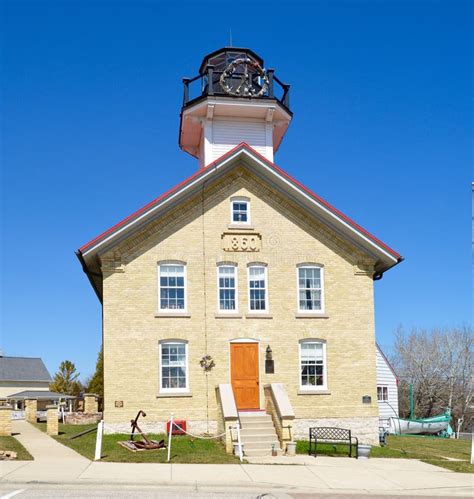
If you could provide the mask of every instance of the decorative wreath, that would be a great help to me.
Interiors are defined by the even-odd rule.
[[[200,365],[206,373],[211,371],[215,366],[215,362],[214,361],[210,355],[204,355],[200,361]]]
[[[221,87],[227,94],[235,96],[245,96],[260,97],[264,95],[268,88],[269,80],[267,74],[257,62],[246,57],[244,58],[239,58],[231,62],[224,71],[221,76],[219,82]],[[235,90],[227,83],[227,79],[231,77],[239,65],[246,65],[246,66],[254,69],[263,82],[261,89],[257,93],[251,84],[250,86],[247,79],[247,71],[242,75],[240,83]]]

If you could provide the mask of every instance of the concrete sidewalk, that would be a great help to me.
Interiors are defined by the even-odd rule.
[[[12,434],[30,453],[35,461],[5,461],[0,463],[0,477],[1,481],[7,481],[12,474],[12,480],[25,482],[32,481],[45,481],[50,482],[75,480],[92,463],[87,459],[81,456],[74,451],[66,447],[25,421],[20,420],[12,422]]]
[[[471,496],[474,484],[474,475],[456,473],[414,460],[392,459],[380,459],[360,460],[343,458],[295,456],[292,464],[252,464],[234,465],[123,463],[91,462],[55,441],[26,422],[14,422],[14,431],[20,433],[17,437],[36,459],[32,462],[2,462],[0,466],[0,483],[6,484],[38,482],[43,483],[155,485],[192,486],[196,489],[204,490],[238,488],[325,494],[340,493],[392,495]]]

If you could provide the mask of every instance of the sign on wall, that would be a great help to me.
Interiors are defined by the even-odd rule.
[[[229,252],[257,252],[261,250],[261,235],[253,232],[243,233],[242,232],[236,233],[226,232],[222,234],[222,250]]]

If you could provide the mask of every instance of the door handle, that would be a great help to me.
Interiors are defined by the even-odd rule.
[[[258,384],[256,385],[259,385],[259,381],[255,382]]]

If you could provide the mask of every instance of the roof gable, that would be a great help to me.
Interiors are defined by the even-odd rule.
[[[204,183],[218,178],[236,166],[243,165],[289,197],[308,212],[309,216],[313,216],[329,226],[344,239],[348,240],[362,251],[372,256],[377,263],[375,268],[377,273],[381,274],[402,260],[399,254],[331,205],[245,143],[241,143],[214,162],[196,172],[188,178],[81,247],[76,252],[100,299],[99,279],[100,270],[96,264],[97,255],[112,247],[124,238],[196,193]]]

